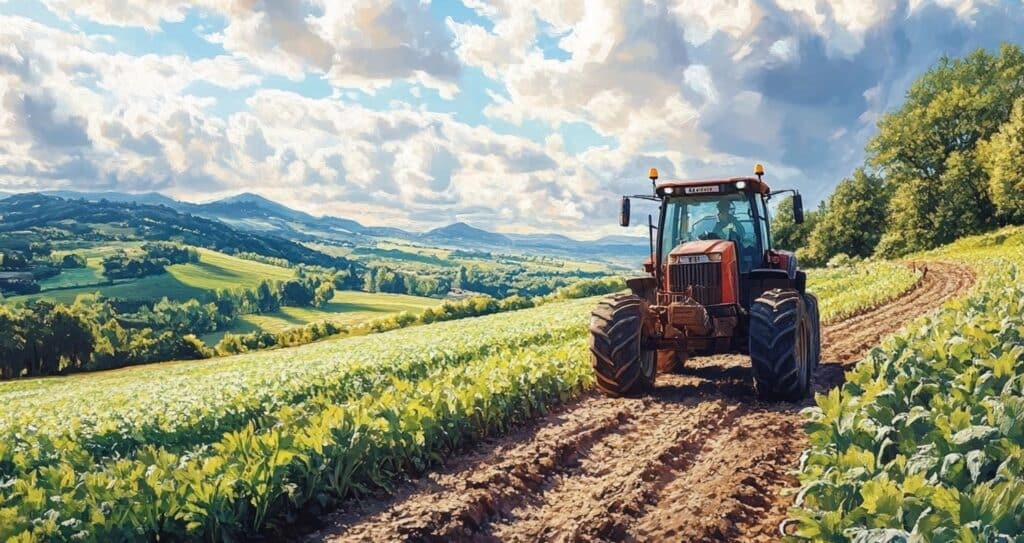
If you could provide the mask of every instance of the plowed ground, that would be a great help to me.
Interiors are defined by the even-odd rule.
[[[681,374],[659,376],[656,391],[639,399],[611,399],[589,394],[528,427],[480,446],[473,453],[450,459],[444,469],[397,489],[391,496],[366,500],[334,515],[311,540],[348,541],[444,540],[449,541],[776,541],[797,481],[790,475],[806,445],[799,410],[813,403],[760,403],[753,392],[747,357],[730,355],[691,359]],[[844,366],[858,360],[868,348],[906,323],[965,291],[974,281],[968,267],[929,261],[925,275],[916,288],[891,303],[824,327],[822,363],[815,376],[817,392],[841,385]]]

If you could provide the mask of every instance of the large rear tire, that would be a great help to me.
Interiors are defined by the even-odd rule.
[[[807,397],[811,385],[812,367],[811,358],[812,354],[811,325],[804,299],[798,291],[790,289],[772,289],[762,294],[751,306],[749,349],[752,364],[754,384],[759,396],[764,399],[774,400],[797,401]]]
[[[810,358],[812,371],[818,367],[820,363],[821,347],[820,322],[820,316],[817,298],[812,294],[806,292],[803,296],[808,315],[811,338],[811,351]]]
[[[639,394],[649,390],[654,384],[656,372],[656,351],[644,349],[643,325],[647,302],[641,297],[630,294],[615,294],[602,300],[593,311],[590,326],[590,347],[598,389],[607,395],[616,397]]]

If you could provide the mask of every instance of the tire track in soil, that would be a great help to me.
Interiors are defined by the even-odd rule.
[[[759,402],[753,393],[747,356],[720,355],[689,360],[681,373],[659,376],[656,390],[641,399],[612,399],[590,394],[503,438],[484,442],[471,453],[451,460],[448,467],[398,488],[394,495],[368,499],[330,517],[323,529],[306,537],[306,541],[662,541],[774,541],[793,497],[783,492],[797,485],[791,474],[806,443],[799,410],[814,403],[809,399],[800,404]],[[893,302],[823,327],[823,361],[817,372],[815,389],[820,392],[841,384],[844,369],[885,336],[972,286],[974,276],[966,266],[930,261],[919,285]]]

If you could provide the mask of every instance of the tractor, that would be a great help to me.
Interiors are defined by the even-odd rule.
[[[772,191],[763,179],[764,167],[757,163],[754,176],[707,180],[659,182],[657,169],[649,170],[654,194],[622,196],[619,225],[630,226],[630,198],[656,202],[660,208],[657,225],[647,216],[651,255],[644,264],[644,275],[626,280],[627,291],[604,298],[593,311],[590,326],[590,346],[598,389],[610,396],[638,395],[653,387],[657,374],[675,371],[691,356],[731,353],[750,355],[754,387],[762,399],[794,401],[807,397],[820,354],[820,329],[817,298],[806,291],[806,277],[792,252],[773,249],[767,203],[773,196],[792,192],[794,223],[803,223],[802,198],[797,190]]]

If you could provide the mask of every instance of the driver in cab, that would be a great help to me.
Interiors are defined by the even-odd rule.
[[[745,230],[733,214],[732,206],[732,202],[725,200],[720,200],[717,205],[718,210],[717,221],[713,228],[712,232],[718,235],[720,239],[736,241],[737,243],[745,237]]]

